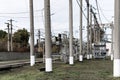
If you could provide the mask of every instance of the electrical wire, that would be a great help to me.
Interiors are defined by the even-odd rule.
[[[97,9],[100,22],[102,25],[102,19],[101,21],[100,13],[98,5],[98,1],[96,0],[95,0]]]
[[[76,0],[77,3],[82,10],[82,7],[79,2],[80,1]],[[83,10],[82,11],[82,12],[85,18],[87,19],[87,18]]]
[[[15,13],[0,13],[1,14],[28,14],[30,12],[17,12]],[[43,10],[34,10],[34,12],[41,12]]]
[[[28,0],[24,0],[25,5],[26,9],[27,12],[29,10],[28,3],[29,3]]]
[[[98,29],[100,27],[96,16],[94,12],[93,13],[93,9],[91,7],[91,11],[93,15],[97,25],[98,25]],[[87,5],[90,5],[88,1],[86,0]]]
[[[7,16],[0,16],[0,17],[9,18],[30,18],[28,17],[19,17]]]
[[[7,18],[30,18],[28,17],[21,17],[9,16],[0,16],[0,17]],[[33,16],[37,18],[41,17],[43,16]]]
[[[99,2],[98,4],[99,8],[101,12],[101,13],[106,21],[109,23],[110,22],[104,14],[100,5],[99,6]]]

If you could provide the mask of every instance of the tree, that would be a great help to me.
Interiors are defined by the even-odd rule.
[[[4,39],[6,37],[7,33],[6,31],[0,30],[0,39]]]
[[[14,33],[13,39],[14,43],[20,43],[20,46],[23,47],[28,45],[29,36],[29,32],[24,28],[22,29],[16,30],[18,31]]]
[[[6,51],[7,49],[6,50],[7,44],[6,45],[7,41],[7,32],[2,30],[0,30],[0,47],[1,45],[0,49],[0,53],[2,51]],[[4,46],[3,47],[3,45],[4,45]]]

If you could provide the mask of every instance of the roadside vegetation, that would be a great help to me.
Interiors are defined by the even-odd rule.
[[[29,42],[28,44],[29,38],[29,31],[28,33],[27,29],[23,28],[24,29],[18,29],[16,32],[12,34],[13,42],[13,51],[24,52],[29,51]],[[3,46],[1,47],[0,48],[0,52],[6,52],[7,50],[7,44],[8,46],[7,42],[8,44],[8,33],[6,31],[0,30],[0,46]],[[9,34],[9,35],[11,38],[11,34]],[[9,40],[10,42],[10,39]]]

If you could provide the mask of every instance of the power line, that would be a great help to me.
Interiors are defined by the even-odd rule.
[[[25,12],[20,12],[8,13],[0,13],[1,14],[29,14],[29,12],[27,11]],[[41,12],[42,10],[43,9],[39,10],[34,10],[34,12]]]
[[[97,9],[100,22],[102,23],[102,21],[100,15],[98,4],[98,2],[99,1],[95,0]]]
[[[98,27],[100,27],[97,19],[96,15],[93,10],[92,7],[90,11],[92,12],[92,13],[94,17],[96,23]],[[89,6],[90,5],[88,1],[86,0],[87,5]]]
[[[0,17],[11,18],[30,18],[28,17],[20,17],[8,16],[0,16]],[[33,16],[37,18],[38,18],[43,16]]]
[[[100,5],[99,6],[99,2],[98,4],[99,8],[101,12],[101,13],[106,21],[108,21],[108,24],[110,22],[104,14]]]
[[[29,10],[28,5],[29,1],[28,3],[28,0],[24,0],[24,3],[26,4],[24,4],[26,8],[26,11]]]
[[[82,7],[79,2],[78,0],[76,0],[76,1],[80,8],[82,8]],[[82,11],[82,12],[85,18],[87,19],[87,18],[83,10]]]
[[[0,16],[0,17],[9,18],[30,18],[28,17],[19,17],[7,16]]]

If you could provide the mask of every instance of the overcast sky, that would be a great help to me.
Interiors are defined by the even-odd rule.
[[[6,27],[5,22],[9,22],[7,20],[11,19],[11,18],[16,21],[13,22],[14,28],[16,30],[20,28],[25,28],[29,30],[30,29],[29,26],[29,0],[0,0],[0,26],[3,31]],[[52,32],[57,33],[64,31],[68,31],[69,26],[67,25],[69,24],[68,17],[68,1],[70,0],[51,0],[51,12],[52,16],[51,14],[52,23]],[[98,0],[98,3],[101,8],[100,12],[102,20],[103,23],[107,23],[112,21],[114,19],[112,18],[114,15],[114,0]],[[43,12],[44,4],[44,0],[33,0],[34,2],[34,8],[35,14],[34,12],[35,20],[35,30],[38,29],[44,30],[44,16]],[[79,26],[79,7],[76,2],[76,0],[73,0],[74,19],[74,23],[73,28],[74,26],[74,33],[77,34],[78,34]],[[92,4],[96,9],[95,0],[90,0],[90,4]],[[84,13],[86,13],[86,8],[85,10],[86,5],[85,0],[83,0],[84,2],[84,7],[83,5]],[[83,24],[85,27],[86,25],[86,19],[84,19]],[[96,13],[98,12],[94,10]]]

